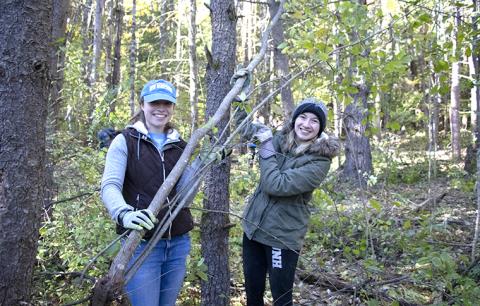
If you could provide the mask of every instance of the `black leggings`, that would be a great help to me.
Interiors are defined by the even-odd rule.
[[[273,299],[275,306],[284,306],[293,305],[292,300],[292,293],[295,271],[299,255],[296,251],[274,248],[249,239],[243,234],[243,264],[247,302],[247,306],[264,306],[263,297],[265,290],[266,274],[269,273],[269,281]]]

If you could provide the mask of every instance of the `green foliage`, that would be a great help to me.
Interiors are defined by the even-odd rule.
[[[52,207],[52,212],[45,220],[40,230],[40,237],[37,258],[37,266],[35,270],[37,293],[35,300],[39,303],[53,302],[62,304],[84,298],[88,294],[92,284],[88,281],[88,277],[98,277],[104,275],[110,264],[111,259],[118,249],[119,245],[113,246],[95,262],[91,266],[86,275],[86,280],[80,283],[80,274],[94,256],[98,254],[106,245],[116,237],[113,223],[100,200],[97,188],[103,166],[104,153],[82,146],[71,139],[67,142],[63,139],[57,139],[58,145],[54,151],[56,162],[59,166],[55,174],[59,192],[57,200],[75,198],[69,201],[59,202]]]

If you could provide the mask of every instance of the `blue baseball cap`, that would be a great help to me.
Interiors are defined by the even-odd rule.
[[[169,82],[162,79],[157,80],[152,80],[146,83],[143,88],[140,95],[141,100],[145,102],[151,102],[159,100],[165,100],[171,102],[175,104],[176,102],[176,88]]]

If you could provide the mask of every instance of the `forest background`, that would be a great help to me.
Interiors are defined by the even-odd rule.
[[[429,0],[251,1],[213,0],[209,3],[190,1],[97,0],[45,1],[8,1],[0,10],[0,90],[2,134],[0,152],[0,304],[69,305],[89,303],[95,281],[106,275],[119,246],[113,225],[98,195],[106,148],[99,148],[97,133],[104,128],[122,129],[138,107],[138,93],[145,82],[158,77],[172,81],[179,90],[174,122],[185,139],[210,119],[232,87],[228,82],[238,65],[252,68],[252,93],[247,103],[254,118],[278,129],[300,99],[312,96],[324,101],[329,108],[328,132],[341,138],[344,153],[333,161],[329,177],[314,194],[311,205],[312,219],[298,267],[294,296],[298,305],[475,305],[480,298],[480,271],[478,249],[479,213],[477,156],[480,134],[478,123],[479,90],[478,1]],[[258,178],[257,157],[236,134],[227,114],[198,147],[207,149],[231,135],[233,155],[202,174],[203,185],[192,206],[196,223],[187,277],[178,305],[245,305],[241,264],[241,211]],[[273,15],[283,8],[282,18],[267,32],[269,41],[261,39]]]

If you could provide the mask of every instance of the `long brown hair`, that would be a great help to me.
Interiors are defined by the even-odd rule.
[[[135,122],[140,121],[144,123],[145,127],[147,127],[145,116],[145,115],[141,106],[129,120],[129,124],[132,124],[132,126]],[[170,122],[166,122],[168,123],[165,126],[164,131],[168,133],[175,128],[174,124]],[[142,98],[142,100],[140,102],[140,106],[144,103]]]

